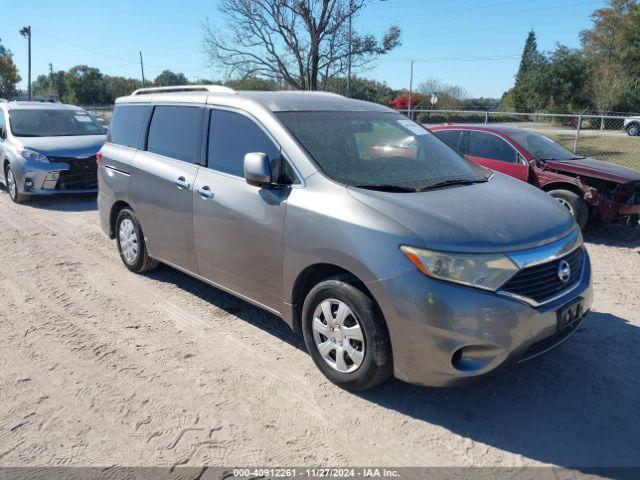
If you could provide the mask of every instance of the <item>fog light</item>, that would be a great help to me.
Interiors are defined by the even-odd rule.
[[[505,360],[508,354],[501,348],[497,346],[487,345],[470,345],[457,349],[452,356],[451,361],[452,366],[456,369],[463,372],[470,372],[479,371],[484,369],[491,364],[496,365]]]
[[[33,186],[33,180],[29,178],[28,177],[25,181],[25,186],[28,188],[32,188]]]

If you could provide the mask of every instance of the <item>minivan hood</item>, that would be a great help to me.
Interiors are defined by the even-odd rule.
[[[494,173],[488,182],[450,187],[414,193],[399,193],[375,191],[352,187],[348,188],[349,193],[355,198],[404,226],[421,239],[424,247],[436,250],[464,252],[505,252],[540,246],[562,238],[576,228],[575,223],[566,209],[545,193],[525,183],[502,174]]]
[[[561,172],[567,172],[584,176],[620,183],[626,183],[640,181],[640,171],[614,164],[590,158],[579,159],[563,161],[550,160],[545,162],[547,167]]]
[[[95,155],[105,142],[106,135],[83,135],[81,136],[41,137],[18,137],[19,141],[23,146],[23,148],[35,150],[47,156],[56,157],[64,157],[83,158]]]

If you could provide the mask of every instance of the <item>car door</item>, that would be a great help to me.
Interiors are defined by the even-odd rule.
[[[246,153],[259,152],[267,154],[275,168],[281,156],[280,148],[259,124],[251,117],[241,111],[213,108],[210,112],[208,135],[206,167],[200,167],[193,195],[195,245],[200,275],[233,292],[278,312],[282,306],[283,254],[283,238],[286,201],[291,188],[263,188],[247,184],[244,178],[244,157]]]
[[[143,230],[149,254],[153,257],[195,273],[198,272],[193,240],[193,186],[198,173],[203,125],[204,107],[189,105],[160,105],[153,108],[143,149],[137,153],[134,161],[135,167],[135,175],[130,187],[132,197],[135,201],[135,209]]]
[[[5,115],[3,109],[0,109],[0,160],[4,159],[5,147],[5,143],[7,139],[7,133]],[[4,184],[5,180],[5,172],[0,170],[0,183]],[[3,165],[0,164],[0,168],[3,168]]]
[[[527,182],[529,171],[529,167],[522,159],[517,150],[505,140],[496,134],[482,131],[472,130],[468,130],[468,143],[466,149],[466,156],[474,162],[491,169],[506,174]]]

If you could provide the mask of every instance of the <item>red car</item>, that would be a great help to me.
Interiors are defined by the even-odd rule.
[[[637,226],[640,216],[640,172],[626,167],[579,156],[547,137],[537,132],[513,127],[498,126],[445,125],[429,128],[441,139],[476,163],[527,182],[547,192],[561,202],[574,216],[579,226],[583,228],[589,218],[605,221],[621,220]]]

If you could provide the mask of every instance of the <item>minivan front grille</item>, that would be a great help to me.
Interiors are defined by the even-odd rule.
[[[507,282],[500,290],[503,292],[531,299],[538,303],[542,303],[555,297],[573,286],[579,281],[583,269],[584,257],[584,250],[582,246],[564,256],[555,260],[523,269]],[[569,277],[566,281],[562,281],[558,273],[561,261],[565,261],[569,264],[571,272]]]
[[[56,188],[60,190],[80,190],[93,189],[97,188],[97,170],[96,155],[86,158],[53,157],[53,162],[62,162],[70,164],[68,170],[61,171]]]

